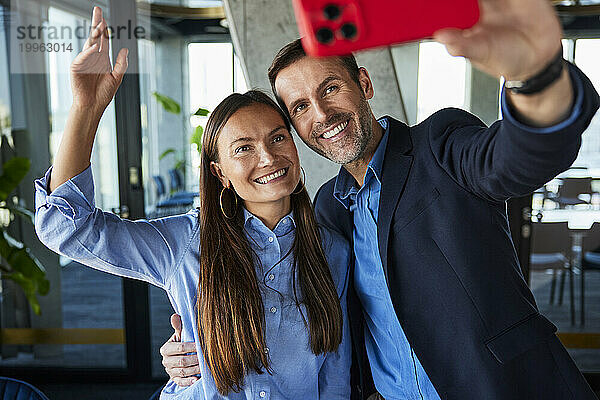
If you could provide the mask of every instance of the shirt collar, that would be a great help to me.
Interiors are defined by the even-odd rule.
[[[272,231],[257,217],[250,212],[243,206],[244,218],[244,226],[246,233],[254,239],[254,243],[260,248],[264,248],[269,237],[273,232],[277,238],[287,235],[296,228],[296,223],[292,212],[283,217],[277,224]],[[259,236],[250,235],[250,233],[255,233]]]
[[[389,136],[389,122],[386,117],[377,120],[385,131],[379,144],[368,166],[363,186],[367,184],[370,180],[372,175],[381,183],[382,169]],[[334,189],[334,196],[346,209],[350,209],[351,204],[359,190],[356,185],[355,179],[346,169],[342,167],[336,179]]]

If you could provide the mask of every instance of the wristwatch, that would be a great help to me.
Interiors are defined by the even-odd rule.
[[[505,81],[504,86],[513,93],[518,94],[530,95],[541,92],[558,79],[561,75],[564,63],[562,45],[558,53],[548,65],[542,71],[531,78],[523,81],[509,80]]]

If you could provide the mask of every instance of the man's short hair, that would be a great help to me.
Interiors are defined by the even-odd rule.
[[[275,82],[276,78],[280,71],[297,61],[307,56],[301,44],[301,39],[296,39],[279,50],[272,63],[268,71],[268,75],[273,93],[278,103],[283,110],[286,116],[291,120],[289,113],[285,104],[276,91]],[[348,55],[335,57],[348,72],[352,80],[360,87],[359,74],[359,69],[355,57],[351,54]]]

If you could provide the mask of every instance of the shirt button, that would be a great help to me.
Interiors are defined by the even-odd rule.
[[[266,392],[264,391],[260,391],[259,394],[260,397],[263,398],[266,396]]]
[[[269,237],[268,240],[268,241],[272,243],[274,240],[274,238],[273,237]]]
[[[269,353],[269,349],[267,346],[265,349],[265,354],[268,354]]]
[[[275,307],[271,307],[270,310],[271,313],[275,313],[277,312],[277,308]]]
[[[274,274],[269,274],[268,279],[270,280],[274,280],[275,276]]]

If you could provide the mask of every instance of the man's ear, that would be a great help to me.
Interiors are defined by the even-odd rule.
[[[219,179],[223,187],[229,187],[229,181],[225,176],[218,162],[211,161],[210,164],[210,169],[212,174]]]
[[[367,100],[369,100],[374,97],[374,92],[373,85],[367,70],[363,67],[359,67],[359,80],[361,88]]]

